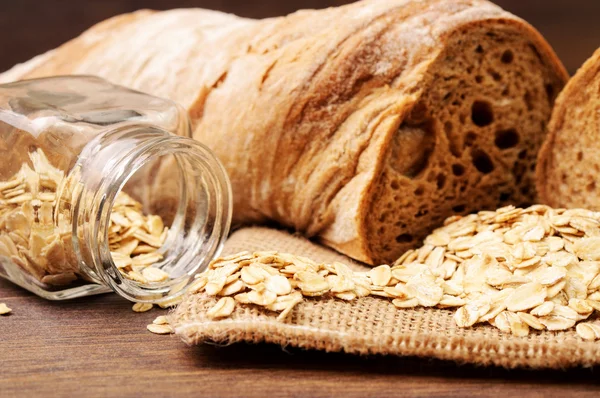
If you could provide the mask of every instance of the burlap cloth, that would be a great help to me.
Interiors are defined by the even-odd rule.
[[[275,320],[277,314],[254,306],[238,306],[230,319],[212,321],[204,314],[217,300],[203,295],[189,295],[177,308],[170,319],[177,335],[187,344],[196,344],[209,341],[224,344],[239,342],[268,342],[282,345],[329,351],[341,351],[353,354],[379,354],[427,357],[486,365],[497,365],[509,368],[519,367],[542,368],[565,368],[575,366],[590,366],[600,363],[600,342],[586,342],[578,337],[574,329],[566,332],[532,331],[528,337],[516,337],[502,332],[488,325],[479,325],[473,328],[463,329],[456,326],[452,320],[453,311],[437,309],[398,309],[386,298],[364,298],[350,302],[334,299],[309,299],[295,308],[285,323]],[[276,250],[305,256],[318,261],[342,261],[358,271],[368,269],[331,250],[297,236],[273,229],[253,227],[239,230],[232,234],[225,246],[224,255],[246,250]],[[600,320],[592,320],[600,324]]]

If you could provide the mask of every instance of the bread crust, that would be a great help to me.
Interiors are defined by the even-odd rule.
[[[187,108],[192,118],[194,137],[214,150],[228,170],[234,190],[234,222],[238,224],[259,223],[269,220],[319,238],[326,244],[358,260],[371,264],[381,260],[370,248],[366,229],[369,207],[392,137],[429,85],[430,69],[454,32],[478,26],[503,26],[518,30],[527,37],[559,80],[567,77],[566,71],[546,41],[526,22],[483,0],[367,0],[341,7],[322,10],[303,10],[287,16],[256,21],[205,10],[178,10],[156,13],[145,11],[120,16],[95,26],[77,38],[50,53],[33,67],[21,66],[22,74],[12,71],[5,74],[11,79],[75,73],[96,74],[120,84],[176,100]]]

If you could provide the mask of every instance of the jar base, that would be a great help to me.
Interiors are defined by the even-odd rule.
[[[0,255],[0,277],[6,279],[15,284],[39,296],[48,300],[57,301],[70,299],[112,292],[111,288],[101,285],[84,281],[80,284],[75,286],[72,284],[63,287],[57,286],[49,289],[47,285],[42,284],[24,272],[9,259]]]

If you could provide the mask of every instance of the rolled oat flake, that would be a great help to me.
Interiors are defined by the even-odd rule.
[[[210,260],[217,256],[228,233],[231,219],[231,189],[224,167],[208,149],[192,139],[190,125],[186,112],[176,103],[117,86],[94,76],[63,76],[21,81],[0,86],[0,276],[44,298],[58,300],[114,291],[132,301],[140,303],[138,310],[146,310],[156,303],[167,306],[178,298],[194,280],[193,276],[207,267]]]

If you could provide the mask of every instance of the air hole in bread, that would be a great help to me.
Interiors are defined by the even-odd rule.
[[[397,180],[393,180],[390,185],[390,187],[394,190],[398,190],[400,189],[400,185],[398,181]]]
[[[449,143],[449,148],[453,156],[458,157],[460,157],[462,151],[461,150],[459,143],[455,140],[451,140]]]
[[[415,189],[414,193],[416,196],[420,196],[423,195],[424,191],[424,187],[423,186],[419,186]]]
[[[488,102],[484,101],[474,101],[472,108],[471,116],[474,124],[480,127],[488,126],[493,122],[494,118],[493,111],[491,106]]]
[[[470,147],[468,146],[472,146],[475,142],[477,138],[477,135],[473,132],[467,132],[467,134],[465,136],[465,146]]]
[[[400,235],[399,235],[395,237],[396,242],[401,243],[409,243],[413,241],[413,236],[409,234],[405,233]]]
[[[432,170],[427,174],[426,181],[429,183],[433,182],[436,178],[435,170]]]
[[[521,159],[521,160],[526,159],[527,155],[527,149],[524,149],[520,151],[518,155],[518,158]]]
[[[513,62],[514,56],[513,52],[510,50],[505,50],[501,57],[501,62],[505,64],[509,64]]]
[[[513,167],[512,170],[514,177],[515,175],[515,180],[518,185],[522,182],[523,174],[525,173],[526,169],[526,168],[522,163],[516,162]]]
[[[531,163],[529,167],[530,171],[534,172],[536,168],[536,162],[532,162],[534,163]]]
[[[583,159],[583,152],[579,151],[576,156],[577,160],[578,161],[582,161]]]
[[[475,52],[480,54],[484,52],[483,47],[480,45],[478,45],[475,50]]]
[[[452,167],[452,171],[455,176],[461,176],[464,174],[465,170],[464,166],[460,164],[453,164]]]
[[[502,76],[497,72],[489,68],[488,73],[494,80],[494,81],[498,81],[497,82],[502,80]]]
[[[476,148],[471,151],[472,162],[476,169],[483,174],[487,174],[491,173],[494,169],[494,165],[490,158],[488,154],[480,149]]]
[[[419,125],[414,125],[402,124],[392,145],[395,158],[403,160],[395,165],[396,171],[401,174],[410,178],[416,177],[420,173],[427,167],[430,157],[434,150],[435,144],[435,135],[432,122],[426,122]]]
[[[478,74],[475,78],[476,82],[480,84],[481,83],[483,82],[483,76],[479,75]]]
[[[436,180],[436,184],[438,189],[442,189],[445,185],[446,181],[446,177],[444,174],[440,173],[439,175],[438,173]]]
[[[508,130],[503,130],[495,132],[495,145],[500,149],[507,149],[512,148],[518,145],[520,138],[519,133],[514,129],[506,129]]]
[[[527,110],[530,111],[534,109],[532,97],[530,92],[529,91],[526,91],[525,95],[524,93],[524,100],[527,107]]]
[[[452,210],[456,213],[461,213],[465,211],[466,207],[465,205],[457,205],[452,208]]]
[[[504,202],[508,201],[511,197],[511,193],[505,192],[501,192],[499,196],[499,201]]]
[[[453,126],[451,122],[450,121],[446,121],[444,124],[444,130],[447,135],[451,134],[453,130]]]
[[[422,217],[428,214],[429,214],[429,210],[425,209],[419,209],[419,210],[415,215],[416,218]]]
[[[593,192],[595,190],[596,186],[596,185],[595,181],[590,181],[586,186],[587,193],[588,192]]]

